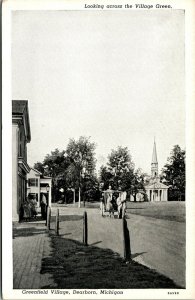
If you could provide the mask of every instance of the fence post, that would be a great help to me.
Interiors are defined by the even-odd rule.
[[[50,226],[51,216],[51,207],[48,207],[47,210],[47,229],[50,230]]]
[[[131,258],[131,253],[130,240],[130,236],[129,231],[127,226],[127,222],[125,218],[126,217],[123,217],[122,221],[123,225],[122,223],[123,231],[123,243],[124,253],[124,257],[126,260],[130,260]]]
[[[87,217],[87,213],[85,210],[83,217],[83,243],[86,245],[88,245],[88,226]]]
[[[59,209],[57,209],[56,214],[56,218],[55,227],[55,231],[56,235],[59,235]]]

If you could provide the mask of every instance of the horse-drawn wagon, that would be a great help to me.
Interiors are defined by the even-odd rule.
[[[122,192],[122,191],[108,189],[108,190],[102,192],[102,196],[100,206],[101,211],[101,215],[104,216],[109,215],[110,217],[112,216],[114,217],[115,212],[117,212],[118,218],[122,218],[125,214],[126,206],[126,192]]]

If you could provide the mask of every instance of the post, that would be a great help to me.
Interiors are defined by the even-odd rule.
[[[125,218],[126,217],[123,217],[122,221],[123,225],[122,223],[123,231],[123,242],[124,256],[125,260],[129,260],[131,259],[131,255],[130,238],[129,231],[127,226],[127,222]]]
[[[56,235],[59,235],[59,209],[57,209],[56,214],[56,218],[55,227],[55,231]]]
[[[47,229],[50,230],[50,226],[51,216],[51,209],[49,206],[47,209]]]
[[[87,217],[87,213],[85,210],[83,217],[83,243],[86,245],[88,245],[88,228]]]

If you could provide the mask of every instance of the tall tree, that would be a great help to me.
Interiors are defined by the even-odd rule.
[[[44,171],[44,167],[43,163],[39,162],[36,162],[34,165],[34,169],[35,169],[42,173],[43,175]]]
[[[123,189],[129,189],[131,185],[131,181],[133,174],[134,164],[132,160],[131,156],[127,147],[123,147],[119,146],[116,150],[112,150],[111,153],[108,158],[108,168],[109,172],[113,175],[112,181],[114,189],[118,189],[120,187]]]
[[[74,187],[79,189],[79,203],[80,205],[81,197],[81,191],[83,180],[83,179],[86,175],[89,177],[94,176],[95,167],[96,163],[95,156],[95,143],[91,142],[90,138],[82,136],[77,140],[73,139],[70,139],[66,150],[67,156],[70,162],[71,162],[68,169],[67,176],[71,183]]]
[[[169,199],[172,200],[185,200],[185,150],[182,150],[179,145],[175,145],[172,150],[170,154],[170,156],[167,160],[167,162],[164,167],[162,171],[162,178],[163,182],[169,186]]]
[[[145,192],[145,176],[146,174],[142,172],[142,171],[139,167],[138,169],[134,171],[133,177],[131,183],[131,189],[130,191],[134,198],[134,201],[136,201],[136,195],[141,191]]]
[[[60,188],[63,188],[66,193],[68,187],[68,183],[66,179],[66,170],[68,167],[70,163],[65,154],[64,150],[60,151],[59,149],[55,149],[55,150],[45,156],[43,163],[38,162],[34,164],[34,168],[35,168],[40,171],[43,175],[52,177],[52,198],[53,198],[55,202],[60,196],[60,191],[59,193]]]
[[[103,166],[101,167],[100,172],[100,181],[105,184],[104,185],[104,189],[108,188],[108,185],[111,184],[113,189],[117,189],[116,190],[120,187],[125,190],[129,190],[131,185],[131,181],[133,176],[134,163],[132,161],[131,156],[127,147],[121,147],[119,146],[116,150],[112,150],[110,155],[108,156],[108,160],[107,167]]]
[[[100,189],[103,190],[107,189],[111,182],[113,182],[113,174],[109,171],[107,166],[103,166],[103,164],[100,168],[100,173],[99,177]]]
[[[98,200],[98,202],[100,197],[99,192],[99,186],[98,182],[97,177],[92,175],[93,176],[86,176],[83,178],[82,187],[83,198],[84,202],[87,200]]]

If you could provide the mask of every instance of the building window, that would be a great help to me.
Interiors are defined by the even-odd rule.
[[[36,187],[34,186],[38,187],[38,179],[34,178],[30,178],[29,177],[28,182],[29,187],[34,187],[32,186]]]

